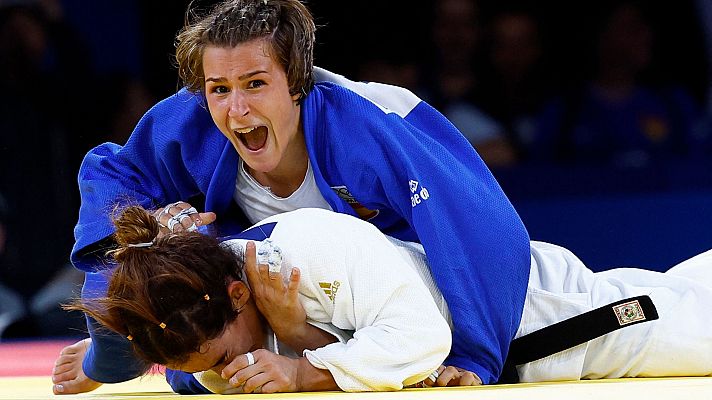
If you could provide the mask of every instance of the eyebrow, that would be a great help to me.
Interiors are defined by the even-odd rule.
[[[263,70],[259,70],[257,71],[253,71],[242,75],[237,78],[239,80],[245,80],[255,75],[263,73],[267,73],[268,72]],[[222,82],[227,80],[226,78],[222,77],[210,77],[205,79],[205,82]]]

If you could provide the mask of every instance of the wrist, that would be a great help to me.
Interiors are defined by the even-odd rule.
[[[305,322],[300,324],[279,326],[279,324],[270,324],[271,328],[279,340],[287,344],[297,352],[300,344],[302,344],[307,337],[307,329],[308,325]]]
[[[297,361],[297,375],[295,380],[296,386],[298,392],[313,391],[338,390],[339,388],[335,381],[331,372],[327,369],[320,369],[313,366],[306,357],[301,357],[295,361]]]
[[[299,326],[286,327],[281,329],[272,327],[278,339],[286,344],[300,355],[304,350],[312,350],[323,347],[327,345],[339,341],[336,337],[330,333],[305,322]]]

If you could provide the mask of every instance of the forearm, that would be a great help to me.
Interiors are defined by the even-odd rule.
[[[327,369],[320,369],[315,367],[308,361],[306,357],[302,357],[298,359],[297,379],[297,392],[339,390],[339,388],[331,372]]]
[[[93,318],[87,317],[87,325],[92,342],[84,358],[83,365],[84,373],[92,380],[104,383],[114,383],[126,381],[139,376],[146,372],[150,365],[139,360],[135,355],[128,340],[115,333],[105,330]],[[86,273],[82,293],[82,298],[86,299],[105,295],[108,284],[106,275],[102,273]]]
[[[337,338],[328,332],[313,326],[306,322],[297,328],[291,327],[272,327],[278,339],[286,344],[298,354],[302,354],[304,350],[313,350],[338,341]]]

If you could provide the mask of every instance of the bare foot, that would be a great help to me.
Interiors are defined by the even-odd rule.
[[[88,392],[94,390],[103,384],[95,381],[85,375],[82,368],[82,363],[91,341],[90,337],[64,348],[55,362],[52,378],[53,384],[53,393],[57,395],[64,394],[74,394]]]

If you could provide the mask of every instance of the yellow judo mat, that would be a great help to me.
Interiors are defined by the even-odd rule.
[[[199,398],[204,400],[239,398],[243,400],[259,399],[264,400],[274,399],[295,400],[309,399],[324,400],[408,400],[412,399],[475,400],[653,400],[712,400],[712,377],[611,379],[607,380],[485,386],[479,387],[408,389],[398,392],[359,393],[322,392],[283,394],[260,394],[183,396],[172,393],[162,375],[152,375],[119,384],[105,385],[93,392],[79,395],[54,396],[51,391],[51,382],[49,377],[0,377],[0,399],[14,400],[39,399],[103,399],[118,400],[133,399],[150,400]]]

